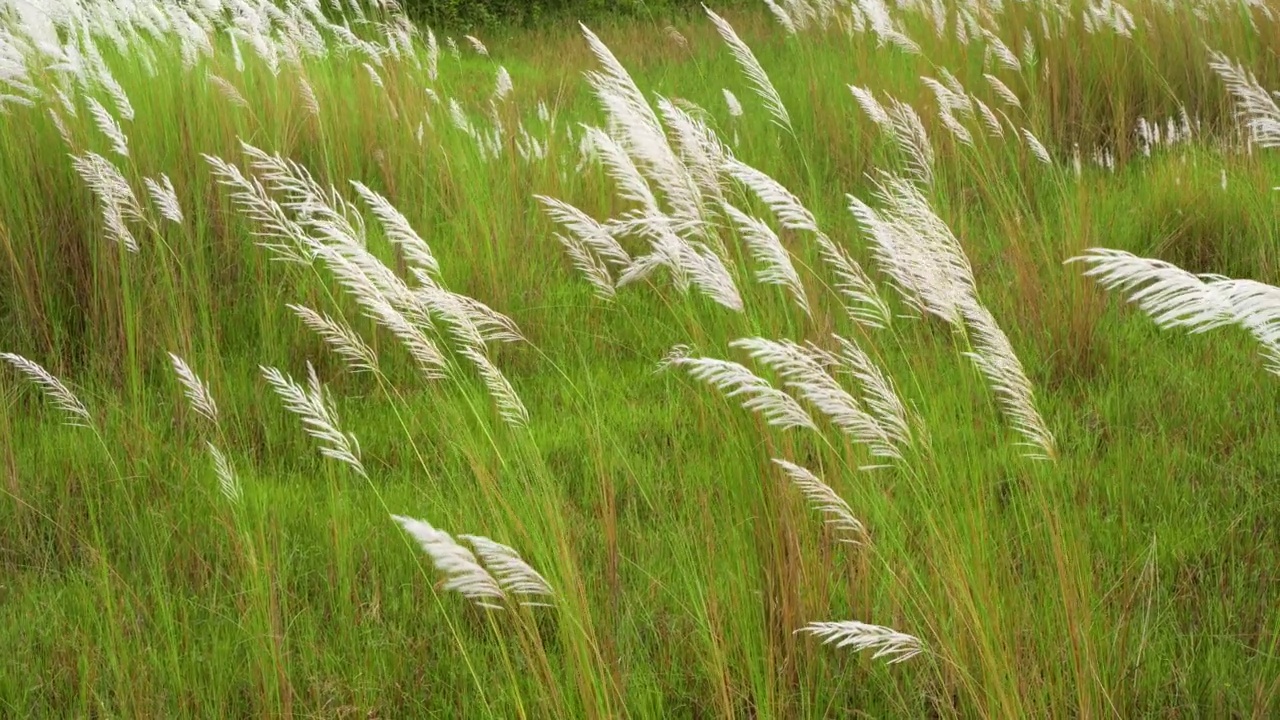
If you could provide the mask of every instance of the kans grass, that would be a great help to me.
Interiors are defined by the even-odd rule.
[[[1280,200],[1279,17],[1265,2],[781,2],[663,21],[451,36],[409,23],[394,7],[141,0],[10,8],[0,38],[0,389],[0,707],[4,716],[517,717],[1272,717],[1280,712],[1280,330]]]

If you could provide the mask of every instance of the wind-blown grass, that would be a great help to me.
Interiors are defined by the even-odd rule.
[[[1280,342],[1273,92],[1280,90],[1275,10],[1256,0],[974,3],[781,2],[648,21],[453,35],[411,24],[391,2],[45,3],[46,14],[0,15],[0,358],[12,371],[0,373],[0,714],[20,716],[938,717],[1275,716],[1280,698],[1276,381]]]

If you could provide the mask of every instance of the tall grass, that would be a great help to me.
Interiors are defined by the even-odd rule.
[[[1270,716],[1280,710],[1280,536],[1277,532],[1276,236],[1277,18],[1265,2],[782,2],[670,24],[646,22],[455,38],[409,24],[393,5],[198,1],[63,4],[5,12],[0,41],[0,358],[6,366],[0,436],[4,497],[0,505],[0,704],[13,716],[186,716],[809,717]],[[1139,313],[1104,290],[1128,293]]]

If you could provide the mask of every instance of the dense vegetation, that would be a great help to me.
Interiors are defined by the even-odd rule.
[[[391,8],[296,2],[59,2],[5,15],[0,44],[0,700],[4,716],[609,717],[1271,717],[1280,712],[1280,378],[1280,219],[1274,190],[1280,168],[1280,21],[1263,1],[781,2],[657,23],[646,17],[486,36],[439,35]]]

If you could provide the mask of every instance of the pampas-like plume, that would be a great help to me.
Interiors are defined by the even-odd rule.
[[[603,299],[610,299],[617,295],[613,280],[608,267],[600,260],[594,252],[575,236],[555,233],[555,238],[563,245],[573,264],[587,279],[593,287],[596,295]]]
[[[504,591],[512,595],[519,595],[552,598],[555,594],[550,585],[543,576],[521,558],[513,548],[482,536],[460,534],[458,538],[471,544],[482,561]],[[526,600],[521,603],[528,606],[546,605],[546,603]]]
[[[340,430],[335,412],[312,366],[308,361],[308,386],[304,388],[275,367],[260,367],[263,376],[285,403],[287,409],[301,418],[306,432],[319,442],[322,456],[347,464],[363,477],[368,477],[359,456],[359,446],[355,437]]]
[[[826,371],[826,367],[836,363],[835,358],[813,346],[803,347],[789,340],[774,341],[758,337],[734,339],[729,346],[745,351],[755,360],[768,366],[782,377],[785,384],[816,408],[844,433],[867,447],[873,457],[896,460],[903,457],[897,445],[902,439],[890,435],[873,416]]]
[[[765,223],[726,203],[723,208],[734,223],[755,259],[762,267],[755,272],[758,282],[782,286],[792,294],[797,303],[806,314],[811,313],[803,284],[791,261],[790,254],[770,227]]]
[[[1031,152],[1036,159],[1041,162],[1048,165],[1052,165],[1052,159],[1048,150],[1034,134],[1027,128],[1022,128],[1022,134]]]
[[[1209,275],[1196,276],[1170,263],[1155,259],[1141,258],[1124,251],[1101,248],[1089,248],[1083,255],[1067,259],[1067,263],[1081,262],[1089,267],[1083,275],[1093,278],[1106,289],[1127,293],[1129,301],[1135,303],[1162,328],[1184,327],[1193,332],[1201,332],[1231,324],[1235,321],[1235,310],[1217,285],[1206,281],[1224,280],[1221,276]]]
[[[797,428],[817,429],[816,424],[795,399],[771,386],[767,381],[757,376],[744,366],[734,362],[716,359],[675,355],[667,358],[667,365],[688,367],[691,376],[714,386],[728,398],[744,396],[743,408],[762,414],[769,425],[784,429]]]
[[[1024,444],[1031,449],[1027,456],[1034,459],[1053,460],[1057,455],[1055,440],[1036,407],[1033,388],[1010,342],[989,311],[981,305],[973,304],[966,308],[966,320],[974,341],[975,351],[965,353],[978,367],[995,393],[1003,411],[1014,427],[1026,440]]]
[[[149,191],[153,202],[161,216],[180,226],[184,221],[184,217],[179,199],[170,179],[166,174],[161,174],[159,181],[144,177],[144,182]]]
[[[567,203],[542,195],[533,196],[542,204],[546,213],[552,220],[566,229],[572,237],[589,248],[602,259],[618,267],[626,267],[632,262],[632,258],[621,246],[605,227],[577,208]]]
[[[227,499],[234,503],[239,501],[241,497],[241,485],[232,465],[223,453],[212,442],[206,442],[206,446],[211,458],[214,470],[219,483],[220,490]]]
[[[527,410],[512,386],[498,368],[480,351],[472,346],[465,346],[458,351],[474,364],[497,405],[500,416],[509,424],[516,427],[527,425],[529,417]]]
[[[771,209],[784,228],[812,233],[818,242],[822,258],[837,275],[837,288],[849,301],[846,307],[852,319],[867,327],[883,328],[888,324],[889,312],[878,291],[862,269],[848,254],[819,229],[816,219],[794,194],[770,176],[730,156],[724,163],[724,172],[748,188]]]
[[[173,353],[169,353],[172,365],[190,405],[195,412],[210,422],[216,424],[218,420],[218,409],[209,388],[181,357]]]
[[[249,103],[240,92],[233,83],[218,75],[210,71],[207,75],[207,80],[220,90],[225,99],[235,106],[243,108],[249,108]]]
[[[377,363],[376,354],[350,326],[332,318],[327,314],[321,313],[301,305],[289,304],[287,305],[304,324],[323,339],[336,352],[346,360],[350,368],[357,372],[377,372]]]
[[[87,101],[92,115],[99,130],[111,141],[112,150],[123,157],[129,157],[128,139],[122,128],[111,114],[96,98],[88,97]]]
[[[464,37],[477,53],[485,57],[489,57],[490,53],[486,46],[476,37],[469,35],[465,35]]]
[[[73,156],[72,161],[77,173],[98,197],[108,235],[131,252],[139,252],[139,245],[127,226],[127,221],[141,221],[143,217],[139,204],[129,183],[112,163],[96,153],[89,152],[81,156]]]
[[[774,458],[773,463],[780,467],[791,481],[801,492],[815,509],[824,516],[824,523],[835,529],[838,541],[857,545],[861,544],[866,534],[865,526],[854,516],[851,508],[834,490],[806,468],[782,459]]]
[[[774,122],[789,132],[794,133],[790,116],[776,89],[748,46],[738,36],[730,24],[723,18],[712,11],[704,3],[703,8],[715,26],[759,96],[761,97]]]
[[[860,384],[864,404],[887,434],[901,447],[912,444],[912,430],[910,416],[893,382],[856,343],[835,334],[834,339],[841,347],[840,358],[842,362],[839,370],[852,376]]]
[[[743,116],[743,108],[738,98],[727,87],[722,90],[729,116],[735,118]]]
[[[498,582],[485,568],[481,566],[472,552],[458,543],[447,533],[437,529],[424,521],[392,514],[392,519],[400,525],[420,546],[431,559],[435,568],[447,578],[441,587],[446,591],[455,591],[479,606],[494,609],[504,609],[495,602],[505,600],[506,596]]]
[[[835,644],[836,648],[851,647],[856,651],[875,650],[872,659],[889,658],[888,663],[893,664],[905,661],[924,652],[923,644],[918,638],[886,627],[868,624],[857,621],[836,621],[832,622],[812,622],[795,632],[809,634],[816,637],[824,644]]]
[[[1066,262],[1083,262],[1091,266],[1084,274],[1095,278],[1106,288],[1128,293],[1128,300],[1135,303],[1162,328],[1180,327],[1198,333],[1228,325],[1237,325],[1249,332],[1261,343],[1269,362],[1267,370],[1280,375],[1280,288],[1248,279],[1233,279],[1217,275],[1194,275],[1164,261],[1136,257],[1124,251],[1092,248],[1083,256],[1072,258]]]
[[[510,95],[513,90],[513,83],[510,74],[504,66],[500,66],[497,72],[495,83],[494,99],[499,102],[504,100]]]
[[[900,177],[885,175],[877,183],[876,197],[886,206],[879,213],[857,198],[849,195],[850,210],[868,232],[876,259],[905,301],[920,311],[935,314],[958,329],[962,326],[963,308],[977,296],[971,268],[961,245],[943,221],[934,214],[923,194],[914,184]]]
[[[406,258],[410,263],[431,273],[438,273],[439,265],[429,246],[412,227],[406,217],[385,197],[357,181],[350,181],[354,188],[381,223],[388,240],[400,248]]]
[[[75,426],[88,427],[92,425],[92,419],[87,409],[74,393],[60,380],[38,364],[22,356],[12,353],[0,353],[0,358],[11,365],[30,382],[41,388],[53,401],[54,405],[68,416],[68,424]]]
[[[984,74],[985,78],[991,86],[993,90],[1000,99],[1008,105],[1021,109],[1022,105],[1016,94],[1004,83],[997,77],[991,74]]]
[[[1273,95],[1261,87],[1253,73],[1234,63],[1225,55],[1216,51],[1210,51],[1210,66],[1221,78],[1236,101],[1238,117],[1249,131],[1252,142],[1263,148],[1280,147],[1280,106]]]

